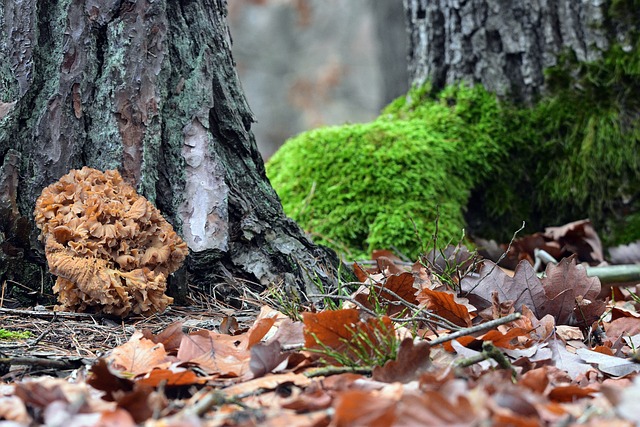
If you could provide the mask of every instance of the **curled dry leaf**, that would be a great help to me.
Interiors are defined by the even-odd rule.
[[[155,207],[125,182],[117,171],[100,171],[86,167],[80,170],[73,170],[45,189],[37,200],[34,214],[36,223],[40,229],[50,271],[58,277],[54,289],[58,296],[60,309],[74,311],[94,311],[123,316],[133,313],[147,315],[164,310],[173,300],[165,294],[167,276],[179,268],[188,252],[187,246]]]
[[[598,235],[592,225],[589,219],[575,221],[558,227],[549,227],[545,229],[544,236],[559,243],[562,251],[565,256],[575,254],[582,261],[592,264],[598,264],[604,261],[602,245]]]

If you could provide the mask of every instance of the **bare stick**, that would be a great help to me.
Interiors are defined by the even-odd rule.
[[[428,341],[432,346],[441,344],[463,336],[470,335],[479,332],[492,329],[496,327],[516,320],[521,317],[521,313],[513,313],[501,318],[483,323],[478,325],[463,329],[447,335]]]

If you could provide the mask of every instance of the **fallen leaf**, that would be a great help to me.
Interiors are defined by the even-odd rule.
[[[297,396],[293,397],[282,403],[283,408],[295,410],[299,412],[316,411],[328,408],[331,404],[333,400],[330,394],[326,391],[319,387],[311,385],[312,386],[307,387]]]
[[[640,333],[640,318],[630,317],[622,317],[604,324],[604,327],[608,342],[614,343],[619,340],[622,336],[629,335],[633,336]]]
[[[24,401],[15,395],[13,396],[4,396],[0,397],[0,419],[8,421],[12,421],[21,425],[31,425],[33,420],[28,413]]]
[[[621,389],[610,385],[602,385],[603,392],[609,401],[610,400],[615,406],[615,410],[620,416],[629,421],[633,422],[636,426],[640,425],[640,411],[638,411],[638,403],[640,400],[640,377],[636,376],[633,381],[632,385]]]
[[[427,341],[421,341],[415,344],[412,338],[406,338],[401,342],[396,359],[387,361],[383,366],[377,366],[373,369],[372,378],[377,381],[390,382],[399,382],[406,383],[417,378],[432,365],[429,358],[430,346]]]
[[[87,384],[98,390],[106,392],[108,400],[112,400],[111,396],[113,392],[122,390],[127,391],[132,391],[134,382],[132,380],[121,376],[121,372],[111,368],[111,367],[104,358],[100,358],[91,366],[90,371],[91,375],[87,379]]]
[[[344,309],[342,310],[327,311],[316,313],[306,312],[302,313],[303,321],[304,325],[305,347],[310,348],[319,348],[319,342],[328,347],[338,350],[344,348],[346,344],[351,338],[353,334],[353,329],[360,320],[359,313],[356,309]]]
[[[188,362],[196,365],[206,372],[207,374],[234,377],[239,377],[249,372],[250,350],[246,348],[246,345],[241,345],[247,340],[247,336],[231,336],[203,330],[201,331],[196,331],[184,336],[177,354],[177,359],[182,362]]]
[[[448,245],[444,250],[439,250],[432,249],[421,259],[424,265],[426,265],[438,274],[442,274],[453,269],[462,276],[473,264],[476,258],[469,252],[467,247],[463,245]],[[455,273],[450,276],[457,276]]]
[[[549,227],[545,229],[545,236],[552,240],[558,241],[562,246],[562,250],[571,254],[576,254],[580,260],[594,264],[598,264],[604,261],[602,244],[590,221],[586,219],[572,222],[558,227]]]
[[[471,320],[469,312],[465,306],[456,302],[453,294],[449,292],[434,291],[427,288],[423,288],[418,293],[416,297],[421,305],[425,305],[428,310],[448,320],[458,326],[467,327],[471,327]]]
[[[572,402],[578,399],[587,397],[591,397],[597,390],[593,388],[585,387],[581,387],[577,385],[566,385],[554,387],[549,393],[548,398],[556,402]]]
[[[356,362],[361,361],[364,356],[375,360],[376,355],[387,354],[392,351],[391,347],[396,340],[394,327],[389,317],[370,318],[365,321],[359,321],[359,312],[353,308],[315,313],[302,313],[305,330],[305,347],[309,349],[316,349],[323,353],[323,358],[329,363],[340,363],[325,352],[328,347]]]
[[[547,265],[545,276],[542,280],[546,300],[540,308],[540,313],[553,315],[557,324],[580,325],[584,327],[589,326],[600,317],[606,308],[605,302],[597,299],[601,289],[600,280],[596,277],[588,277],[585,267],[576,263],[576,257],[572,256],[561,260],[557,265],[551,264]]]
[[[578,349],[576,352],[578,356],[588,363],[596,364],[599,370],[615,377],[623,377],[635,373],[640,372],[640,364],[633,361],[585,349]]]
[[[154,343],[152,340],[145,338],[142,333],[137,331],[131,337],[128,342],[113,349],[110,354],[104,359],[116,369],[134,377],[138,375],[145,374],[156,368],[167,368],[175,359],[167,354],[163,345]]]
[[[208,379],[204,377],[200,377],[194,372],[185,368],[175,367],[174,365],[173,369],[155,369],[135,381],[138,383],[152,387],[156,387],[162,383],[167,387],[172,387],[192,385],[202,384],[206,383]]]
[[[403,311],[407,311],[407,307],[397,302],[404,302],[415,305],[418,303],[415,294],[417,289],[414,286],[414,277],[412,273],[407,272],[403,272],[399,274],[388,276],[381,284],[374,286],[369,282],[356,292],[354,299],[367,308],[372,309],[381,306],[386,307],[386,314],[390,316],[396,315]]]
[[[250,358],[249,367],[255,378],[263,376],[272,371],[288,358],[288,354],[282,353],[280,344],[278,341],[274,341],[267,344],[260,343],[252,347],[250,351]]]
[[[464,396],[452,396],[448,398],[439,392],[433,391],[425,391],[419,395],[411,393],[406,393],[399,401],[396,408],[396,416],[397,420],[394,425],[403,426],[430,426],[437,427],[444,426],[469,427],[478,425],[478,414],[468,398]]]
[[[608,247],[609,257],[612,264],[635,264],[640,263],[640,240],[626,245],[621,245],[614,247]]]
[[[588,364],[584,363],[583,359],[578,355],[570,352],[566,349],[565,345],[561,340],[556,339],[550,340],[548,344],[553,354],[553,361],[556,367],[561,370],[567,372],[571,379],[575,381],[588,372],[595,369]]]
[[[143,337],[157,344],[162,344],[165,350],[169,353],[173,352],[175,354],[178,349],[184,334],[182,330],[183,326],[182,322],[173,322],[156,335],[146,328],[141,331]]]
[[[544,392],[549,382],[547,374],[547,368],[545,367],[535,369],[531,370],[523,374],[521,379],[519,382],[521,385],[528,388],[536,393],[541,394]]]
[[[527,306],[537,318],[542,318],[538,310],[546,301],[545,293],[542,285],[530,263],[523,261],[519,263],[514,272],[514,276],[510,277],[492,262],[486,261],[477,276],[465,276],[461,282],[462,290],[467,293],[470,302],[480,310],[491,307],[493,298],[493,293],[497,291],[500,302],[513,301],[516,311],[521,311],[523,305]]]
[[[333,406],[335,411],[333,420],[333,424],[337,427],[365,426],[378,427],[388,427],[392,426],[395,420],[395,409],[396,401],[388,398],[385,398],[374,392],[370,392],[361,390],[347,390],[339,393],[336,397]]]

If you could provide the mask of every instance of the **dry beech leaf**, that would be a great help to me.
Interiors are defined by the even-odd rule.
[[[315,387],[308,387],[300,394],[282,403],[283,408],[295,410],[298,412],[306,412],[323,410],[329,407],[333,400],[330,394],[326,391],[319,387]]]
[[[348,357],[358,358],[353,349],[372,355],[377,351],[388,351],[388,343],[390,334],[395,340],[395,330],[389,317],[372,318],[360,322],[358,310],[353,309],[338,310],[316,313],[302,313],[305,330],[305,347],[312,349],[321,349],[328,347],[339,352],[346,352]],[[323,355],[326,360],[330,358]]]
[[[426,306],[427,309],[457,325],[463,327],[471,327],[471,319],[467,308],[463,305],[456,302],[453,294],[449,292],[434,291],[427,288],[423,288],[419,292],[416,297],[421,304]]]
[[[319,348],[319,342],[328,347],[335,349],[340,349],[345,347],[345,340],[349,341],[353,334],[352,330],[360,320],[359,313],[356,309],[341,309],[343,310],[327,311],[317,313],[303,312],[302,314],[304,326],[305,347],[310,348]]]
[[[197,366],[208,374],[232,377],[238,377],[242,376],[249,371],[250,351],[246,346],[246,334],[244,337],[219,334],[210,331],[203,330],[193,332],[183,337],[177,356],[178,361],[188,362]]]
[[[151,371],[142,378],[137,379],[136,383],[152,387],[157,387],[162,383],[167,387],[172,387],[192,385],[203,384],[207,382],[208,378],[200,377],[194,372],[185,368],[172,367],[172,369],[155,369]]]
[[[607,342],[614,343],[624,336],[632,336],[640,333],[640,318],[632,317],[621,317],[604,324],[604,328],[607,336]]]
[[[591,397],[597,390],[593,388],[587,387],[581,387],[577,385],[564,385],[554,387],[548,394],[549,399],[556,402],[572,402],[578,399],[587,397]]]
[[[112,396],[114,392],[123,391],[127,392],[133,390],[133,381],[122,376],[122,373],[112,368],[104,358],[99,358],[95,364],[91,366],[90,370],[91,374],[87,379],[87,384],[98,390],[106,392],[107,398],[109,400],[113,400]]]
[[[0,419],[7,421],[12,421],[21,425],[32,425],[32,419],[28,413],[24,401],[17,396],[13,395],[14,396],[4,396],[0,397]]]
[[[333,407],[335,411],[333,425],[338,427],[361,426],[384,427],[392,426],[395,420],[395,409],[396,401],[379,395],[377,393],[360,390],[348,390],[339,393],[335,398]]]
[[[209,374],[236,377],[240,377],[250,372],[251,348],[262,340],[282,315],[279,312],[264,306],[257,319],[247,332],[234,336],[203,330],[196,331],[183,336],[177,355],[177,359],[182,362],[187,362],[198,365],[202,369]]]
[[[419,395],[408,393],[402,396],[396,407],[396,423],[393,425],[412,426],[431,426],[436,427],[445,426],[468,427],[477,426],[479,417],[474,407],[468,398],[461,396],[447,398],[442,393],[428,390]]]
[[[128,342],[120,346],[113,349],[110,355],[106,357],[107,362],[111,364],[113,368],[125,372],[133,377],[150,372],[157,368],[164,369],[170,366],[175,359],[167,354],[162,344],[157,344],[150,340],[143,337],[142,332],[135,332]]]
[[[224,388],[222,391],[226,396],[236,396],[242,394],[248,394],[257,392],[260,390],[272,390],[283,384],[292,384],[301,387],[305,387],[311,384],[312,380],[304,375],[295,373],[286,373],[274,375],[272,374],[250,380]]]
[[[372,378],[377,381],[388,382],[399,382],[406,383],[418,378],[422,372],[426,371],[431,366],[431,362],[429,358],[430,346],[428,342],[422,341],[415,343],[412,338],[405,338],[400,345],[396,359],[387,361],[383,366],[375,366],[372,373]]]
[[[376,287],[372,287],[368,285],[359,290],[354,297],[355,300],[366,307],[372,309],[378,305],[386,305],[386,315],[393,316],[407,309],[405,305],[399,304],[388,304],[388,302],[395,302],[402,301],[416,305],[418,302],[415,296],[416,290],[414,286],[414,276],[408,272],[403,272],[399,274],[389,276],[380,284],[382,290]],[[398,296],[397,297],[388,292],[389,290]]]
[[[549,383],[548,375],[546,367],[543,367],[531,370],[523,374],[519,384],[531,390],[536,393],[541,394],[544,392],[546,388]]]
[[[177,352],[178,349],[184,334],[182,330],[183,325],[182,322],[173,322],[155,336],[149,329],[144,328],[141,332],[144,338],[148,339],[155,343],[161,343],[167,352]]]
[[[449,266],[455,266],[460,271],[464,272],[471,266],[474,261],[474,258],[465,245],[449,245],[443,250],[433,250],[429,251],[422,261],[431,268],[438,274],[444,274]]]

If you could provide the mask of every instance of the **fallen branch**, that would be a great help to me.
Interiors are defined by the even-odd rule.
[[[488,359],[493,359],[502,369],[511,370],[512,380],[515,380],[517,376],[517,372],[504,354],[490,341],[483,342],[482,351],[476,355],[466,358],[456,360],[454,363],[457,367],[465,368]]]
[[[84,359],[78,357],[54,359],[35,357],[2,357],[0,360],[0,365],[9,365],[32,366],[62,370],[73,369],[77,369],[89,363],[82,360]]]
[[[12,314],[16,315],[37,317],[40,318],[55,318],[88,319],[100,319],[106,317],[108,317],[101,314],[77,313],[73,312],[58,311],[38,310],[26,310],[18,309],[0,308],[0,313]]]
[[[627,282],[640,281],[640,264],[630,264],[628,265],[618,265],[595,267],[586,267],[587,275],[593,277],[598,277],[602,283],[611,284],[623,284]]]
[[[521,317],[521,313],[513,313],[504,317],[467,328],[459,330],[445,336],[439,337],[433,340],[428,341],[432,347],[433,346],[441,344],[463,336],[470,335],[479,332],[492,329],[496,327],[516,320]]]

